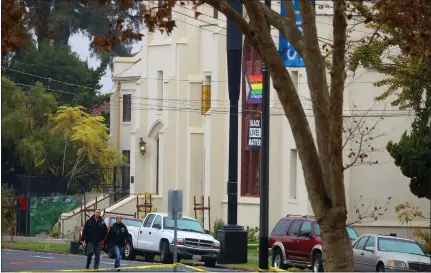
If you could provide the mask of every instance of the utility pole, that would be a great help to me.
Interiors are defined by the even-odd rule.
[[[221,230],[217,232],[217,238],[221,244],[220,252],[218,262],[224,264],[247,263],[247,252],[248,232],[241,226],[237,225],[238,177],[238,106],[241,86],[242,46],[242,33],[231,20],[227,20],[227,33],[226,44],[227,52],[228,86],[230,106],[229,143],[228,180],[227,184],[228,206],[228,223]],[[242,17],[243,15],[243,7],[241,1],[237,0],[227,0],[230,7]]]
[[[270,121],[270,76],[267,65],[263,62],[263,69],[262,73],[263,78],[262,103],[262,139],[261,162],[261,173],[260,196],[260,219],[259,242],[259,269],[268,270],[268,256],[269,210],[269,143]],[[271,4],[270,0],[265,0],[265,5],[271,8]],[[271,32],[271,26],[269,23],[268,26],[269,32]]]

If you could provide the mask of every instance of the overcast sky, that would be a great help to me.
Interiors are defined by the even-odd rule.
[[[100,65],[100,61],[95,58],[90,57],[90,53],[89,49],[90,39],[80,34],[74,34],[69,41],[69,43],[72,48],[72,50],[79,54],[82,60],[88,60],[89,65],[94,68]],[[106,73],[102,78],[100,82],[103,86],[100,92],[107,93],[112,92],[112,86],[111,71],[108,66]],[[134,46],[133,53],[135,53],[143,46],[139,43]]]

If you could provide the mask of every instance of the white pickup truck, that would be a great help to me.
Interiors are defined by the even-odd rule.
[[[164,263],[173,263],[173,258],[174,220],[168,218],[168,213],[150,213],[145,218],[142,225],[139,229],[129,231],[131,237],[125,248],[124,254],[124,258],[132,260],[138,255],[145,257],[145,261],[150,262],[154,260],[155,255],[160,255],[160,260]],[[182,259],[190,259],[204,261],[206,267],[215,267],[218,256],[220,252],[220,242],[210,235],[208,231],[204,230],[201,225],[196,219],[189,217],[183,217],[177,221],[177,253],[178,262]]]

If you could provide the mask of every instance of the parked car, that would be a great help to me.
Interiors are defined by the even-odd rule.
[[[173,262],[174,234],[174,220],[168,218],[168,213],[150,213],[145,218],[141,228],[131,231],[132,245],[126,244],[125,252],[128,259],[133,259],[138,255],[144,256],[146,262],[153,262],[155,255],[160,255],[160,260],[164,263],[169,264]],[[181,259],[190,259],[204,261],[206,267],[215,267],[218,256],[220,252],[220,242],[210,235],[208,231],[203,229],[199,221],[194,218],[188,217],[183,217],[177,221],[177,238],[178,262]]]
[[[122,217],[122,221],[123,223],[127,228],[130,234],[134,229],[139,229],[142,225],[143,221],[139,219],[131,217]],[[107,226],[109,232],[110,227],[116,222],[116,215],[111,215],[113,216],[106,216],[104,217],[104,221]],[[102,250],[107,253],[110,258],[114,257],[113,249],[108,249],[108,248],[107,244],[106,246],[103,239],[102,244]],[[79,235],[79,242],[82,246],[83,242],[82,237],[83,228],[81,227]],[[123,258],[125,257],[125,253],[123,253]]]
[[[272,263],[273,267],[284,269],[288,266],[294,266],[300,268],[311,268],[315,272],[323,272],[323,253],[321,244],[320,227],[314,216],[308,216],[288,215],[279,220],[272,232],[269,239],[269,251],[272,256]],[[359,237],[355,229],[351,226],[347,226],[346,229],[351,240],[352,244]]]
[[[427,272],[431,272],[431,257],[426,255],[423,250],[417,242],[410,239],[372,234],[365,234],[360,236],[353,246],[353,250],[354,270],[365,272],[404,271]]]

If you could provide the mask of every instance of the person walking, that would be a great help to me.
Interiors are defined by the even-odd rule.
[[[114,248],[115,258],[115,268],[117,268],[117,271],[120,271],[119,266],[120,268],[120,261],[122,253],[123,253],[126,242],[127,239],[128,241],[129,235],[128,230],[126,226],[122,222],[122,217],[117,215],[116,219],[116,223],[115,223],[111,226],[108,234],[105,240],[105,244],[108,245],[109,249],[112,247]]]
[[[100,259],[101,245],[101,241],[104,240],[107,234],[107,227],[100,215],[101,213],[100,209],[96,209],[94,214],[86,223],[84,227],[82,236],[86,246],[86,257],[87,255],[86,269],[89,269],[92,259],[93,253],[95,257],[94,264],[94,269],[97,270],[99,266]]]

